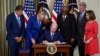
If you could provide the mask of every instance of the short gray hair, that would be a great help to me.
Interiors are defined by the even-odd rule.
[[[80,2],[79,5],[81,5],[85,7],[87,6],[85,2]]]

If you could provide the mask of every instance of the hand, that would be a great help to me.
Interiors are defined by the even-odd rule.
[[[17,42],[19,37],[15,37],[16,42]]]
[[[88,40],[84,42],[86,43],[84,44],[89,44],[90,42],[90,40]]]
[[[85,35],[83,39],[84,43],[86,42],[85,39]]]
[[[60,41],[54,41],[55,44],[60,44]]]
[[[19,37],[19,42],[21,42],[23,37]]]
[[[20,42],[21,41],[20,37],[15,37],[16,42]]]
[[[35,39],[33,38],[31,39],[33,46],[35,43]]]
[[[72,43],[76,40],[74,38],[71,38],[71,43]]]
[[[93,38],[88,39],[90,40],[85,41],[85,44],[89,44],[92,40]]]
[[[44,45],[45,44],[49,42],[46,40],[43,41]]]
[[[18,43],[19,42],[23,41],[22,40],[22,37],[19,37]]]

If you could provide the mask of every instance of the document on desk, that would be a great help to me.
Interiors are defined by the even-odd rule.
[[[48,45],[57,44],[57,45],[66,44],[66,42],[54,43],[56,42],[48,42],[46,43],[41,43],[39,44],[44,44]]]

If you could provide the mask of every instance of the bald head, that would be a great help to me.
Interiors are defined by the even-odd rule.
[[[50,28],[51,32],[55,32],[57,29],[58,25],[56,23],[52,23],[51,26],[51,30]]]

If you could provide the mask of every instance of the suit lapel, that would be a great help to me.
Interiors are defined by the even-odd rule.
[[[14,13],[13,12],[14,18],[14,22],[15,20],[16,26],[20,27],[19,26],[19,25],[16,17]]]
[[[41,28],[41,24],[39,24],[39,21],[36,14],[36,20],[37,24],[35,25],[38,25],[38,28]]]
[[[85,12],[84,14],[81,21],[84,25],[85,22],[86,16]]]
[[[52,41],[51,40],[51,32],[50,31],[46,32],[48,33],[48,38],[47,36],[48,40]]]
[[[82,17],[81,21],[80,20],[79,16],[80,18],[80,13],[78,13],[78,21],[82,22],[84,21],[86,17],[86,13],[85,12],[83,16]]]
[[[84,21],[84,18],[86,18],[86,14],[84,12],[84,14],[81,21]]]
[[[22,27],[22,26],[23,22],[22,24],[23,19],[21,15],[20,17],[20,21],[21,23],[20,27]]]

